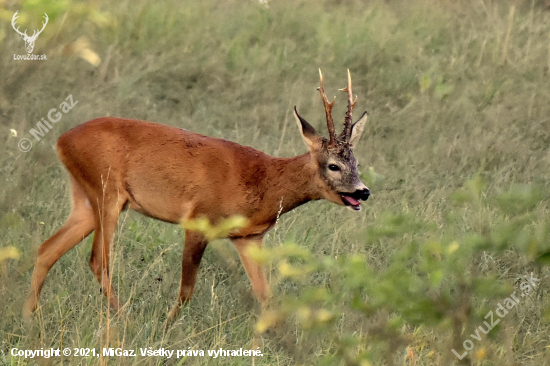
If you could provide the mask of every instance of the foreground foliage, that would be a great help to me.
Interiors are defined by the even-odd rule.
[[[539,189],[527,186],[516,186],[498,196],[488,197],[482,179],[477,177],[468,181],[463,189],[455,193],[452,198],[457,207],[448,213],[441,224],[420,220],[412,214],[384,214],[366,230],[362,241],[367,249],[367,254],[319,257],[293,244],[265,249],[255,254],[258,261],[274,261],[279,281],[296,283],[300,292],[287,295],[278,307],[263,315],[257,324],[257,330],[263,332],[291,315],[313,337],[321,337],[333,343],[333,347],[322,359],[328,365],[343,357],[347,364],[362,364],[368,361],[394,363],[400,353],[412,362],[417,358],[432,358],[436,363],[449,364],[460,359],[468,365],[472,359],[509,360],[514,358],[515,350],[529,337],[528,324],[550,321],[550,307],[543,294],[548,291],[541,286],[541,279],[549,272],[541,267],[547,263],[550,250],[550,223],[547,219],[537,222],[542,194]],[[390,244],[392,240],[400,239],[386,257],[386,263],[373,270],[369,254],[374,248]],[[502,271],[511,253],[529,265]],[[505,310],[492,312],[511,294],[521,301],[505,303],[512,314]],[[541,344],[530,351],[545,353],[545,345]],[[467,340],[471,332],[476,343]],[[470,352],[464,353],[463,341]]]

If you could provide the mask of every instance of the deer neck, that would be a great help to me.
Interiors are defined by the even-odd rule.
[[[272,171],[269,192],[270,201],[276,201],[277,205],[277,213],[280,214],[287,212],[311,200],[317,200],[322,198],[316,186],[317,178],[317,170],[316,165],[309,152],[305,154],[290,158],[275,158],[271,167]]]

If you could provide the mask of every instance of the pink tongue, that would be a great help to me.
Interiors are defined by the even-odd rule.
[[[346,195],[342,196],[348,203],[354,206],[360,205],[360,202],[357,200],[349,196],[344,196]]]

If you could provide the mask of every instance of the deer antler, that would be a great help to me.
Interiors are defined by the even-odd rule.
[[[44,30],[46,25],[47,25],[49,19],[46,13],[45,14],[44,16],[45,20],[45,24],[43,21],[43,26],[41,30],[37,32],[37,30],[34,30],[33,34],[30,38],[36,39],[40,33]]]
[[[26,31],[26,29],[24,33],[23,33],[19,31],[19,25],[16,29],[16,25],[15,22],[18,17],[18,11],[15,11],[17,12],[13,15],[11,24],[12,24],[13,29],[19,34],[22,36],[27,37]]]
[[[353,101],[352,85],[351,74],[348,68],[348,82],[347,87],[343,89],[338,89],[348,94],[348,107],[345,118],[344,123],[344,128],[342,134],[338,137],[343,141],[349,141],[351,136],[351,132],[352,112],[354,108],[357,101],[357,95]]]
[[[49,19],[46,12],[44,16],[45,20],[45,24],[43,21],[43,26],[41,30],[40,31],[34,30],[34,31],[32,36],[28,36],[26,32],[27,30],[24,32],[19,31],[19,27],[18,25],[16,29],[16,24],[15,22],[18,17],[18,11],[16,11],[12,18],[12,23],[11,21],[12,26],[15,31],[26,39],[31,40],[35,40],[38,36],[45,28],[47,24]]]
[[[327,124],[328,129],[329,133],[329,141],[328,146],[334,146],[336,143],[336,137],[333,120],[331,112],[334,105],[334,100],[330,103],[327,98],[324,91],[323,84],[323,76],[321,71],[319,68],[320,80],[320,87],[316,89],[320,92],[323,102],[325,109]]]

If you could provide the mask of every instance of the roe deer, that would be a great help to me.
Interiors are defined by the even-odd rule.
[[[228,237],[235,245],[257,298],[263,305],[270,294],[264,270],[247,255],[247,247],[261,245],[263,236],[275,223],[279,214],[285,213],[311,200],[323,199],[360,211],[360,200],[367,200],[371,193],[358,177],[356,160],[352,150],[361,136],[367,117],[366,111],[358,121],[352,124],[352,112],[357,99],[353,100],[351,78],[348,70],[348,86],[342,90],[348,94],[348,106],[342,134],[336,136],[331,111],[334,104],[328,101],[323,88],[323,78],[320,70],[320,93],[324,104],[329,135],[328,140],[320,136],[311,125],[294,110],[294,115],[309,152],[292,158],[275,158],[249,147],[225,140],[205,136],[177,128],[149,122],[110,117],[94,119],[72,129],[61,136],[57,143],[58,156],[69,172],[72,191],[73,209],[65,225],[39,247],[31,283],[30,293],[22,311],[27,319],[37,307],[40,292],[48,272],[58,259],[95,230],[89,264],[112,308],[117,310],[120,306],[109,276],[109,250],[121,210],[128,208],[157,219],[172,223],[204,217],[214,224],[233,215],[241,215],[248,219],[248,225],[230,233]],[[203,234],[186,229],[182,263],[182,274],[178,300],[168,316],[173,319],[178,315],[180,307],[190,299],[193,293],[200,262],[208,242]]]

